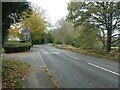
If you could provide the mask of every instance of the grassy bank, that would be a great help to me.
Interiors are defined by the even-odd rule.
[[[116,52],[109,52],[111,53],[101,51],[93,50],[85,50],[78,48],[76,48],[70,45],[62,45],[58,44],[60,45],[54,45],[54,47],[62,49],[67,50],[78,53],[86,55],[95,57],[99,58],[103,58],[112,60],[119,61],[120,55],[119,57],[120,53]]]
[[[2,88],[23,88],[24,86],[23,79],[24,81],[24,79],[27,75],[30,70],[30,65],[25,62],[20,61],[10,60],[3,59],[2,64]]]

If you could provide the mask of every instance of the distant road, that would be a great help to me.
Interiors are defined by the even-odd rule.
[[[118,72],[118,64],[117,62],[109,61],[102,59],[101,60],[96,58],[91,57],[83,55],[82,55],[68,51],[55,48],[48,44],[49,45],[40,45],[36,50],[39,54],[43,61],[45,65],[46,66],[53,72],[59,83],[62,88],[118,88],[118,77],[120,77],[120,75]]]

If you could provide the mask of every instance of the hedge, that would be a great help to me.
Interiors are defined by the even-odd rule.
[[[12,41],[7,41],[4,45],[4,49],[5,53],[9,53],[18,52],[24,52],[30,50],[31,46],[31,43],[30,42],[26,42]]]

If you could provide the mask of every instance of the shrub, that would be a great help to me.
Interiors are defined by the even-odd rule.
[[[26,42],[12,41],[7,41],[4,45],[4,49],[5,53],[10,53],[17,52],[21,52],[30,50],[31,46],[31,43],[30,42]]]

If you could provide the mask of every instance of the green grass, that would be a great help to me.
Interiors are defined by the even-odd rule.
[[[2,64],[3,62],[2,67],[2,87],[5,88],[23,88],[24,86],[23,80],[26,76],[30,70],[30,65],[25,62],[12,60],[7,60],[3,59]]]

